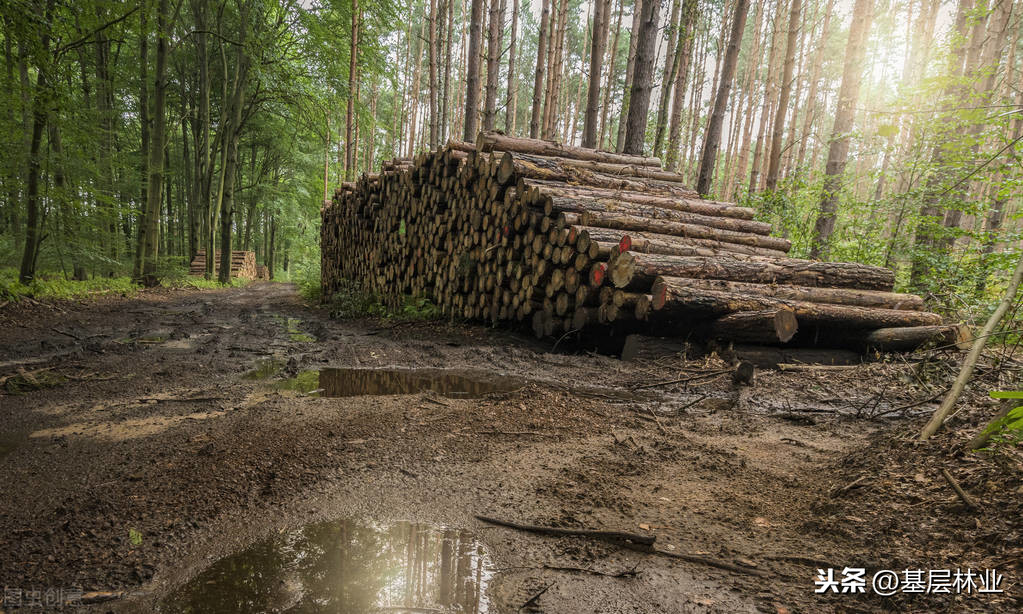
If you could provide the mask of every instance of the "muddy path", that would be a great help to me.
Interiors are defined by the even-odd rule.
[[[110,592],[122,598],[93,607],[98,611],[176,611],[164,599],[226,554],[314,522],[343,518],[387,522],[410,521],[464,529],[484,546],[493,565],[482,601],[490,612],[513,612],[546,587],[533,606],[547,612],[756,612],[900,610],[870,597],[816,600],[813,580],[817,568],[884,559],[886,546],[861,544],[833,524],[843,520],[829,493],[856,477],[822,471],[861,446],[881,424],[844,416],[819,403],[829,395],[856,399],[870,389],[830,391],[826,379],[800,374],[762,373],[754,390],[735,388],[727,377],[705,377],[689,385],[632,390],[636,385],[675,378],[700,365],[628,363],[600,355],[551,353],[550,345],[486,327],[442,322],[334,321],[302,302],[291,285],[262,283],[236,289],[145,293],[141,297],[0,311],[2,374],[28,373],[0,396],[0,552],[0,584],[28,589],[58,587]],[[433,392],[326,397],[318,370],[327,368],[458,369],[488,384],[473,399]],[[481,523],[478,514],[536,525],[618,530],[655,536],[659,550],[690,556],[685,561],[584,538],[537,535]]]

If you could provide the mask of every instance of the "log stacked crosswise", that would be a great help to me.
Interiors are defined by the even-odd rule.
[[[771,225],[755,220],[752,209],[704,199],[685,186],[680,175],[662,169],[657,159],[566,146],[556,143],[483,132],[475,144],[453,141],[441,150],[383,164],[381,171],[340,186],[322,210],[322,287],[324,298],[357,286],[397,305],[407,295],[428,297],[449,315],[478,320],[527,323],[538,337],[560,337],[575,330],[585,339],[640,332],[771,345],[827,346],[905,350],[924,344],[962,341],[962,330],[923,310],[921,297],[893,292],[894,276],[890,270],[864,264],[809,261],[788,257],[790,241],[771,235]]]
[[[236,250],[231,252],[231,277],[250,279],[259,279],[263,278],[265,267],[257,266],[255,252]],[[190,264],[190,275],[197,276],[204,276],[206,268],[206,249],[200,249]],[[214,258],[214,275],[219,274],[221,253],[218,249]],[[265,278],[269,278],[268,271]]]

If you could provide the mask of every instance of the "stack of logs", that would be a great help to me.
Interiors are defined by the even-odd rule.
[[[231,277],[238,277],[248,279],[254,279],[261,278],[261,269],[266,267],[257,267],[255,253],[251,251],[231,251]],[[205,276],[206,266],[206,249],[200,249],[190,265],[190,275],[197,276]],[[214,260],[214,275],[219,275],[221,252],[217,249]]]
[[[383,164],[382,171],[340,186],[322,213],[322,290],[330,298],[346,279],[395,303],[406,295],[427,296],[450,315],[472,319],[530,324],[537,337],[561,337],[576,331],[582,339],[619,339],[636,332],[757,344],[895,350],[962,341],[962,328],[943,325],[940,315],[926,312],[921,297],[893,292],[894,274],[888,269],[861,264],[821,262],[789,258],[790,241],[770,235],[770,224],[754,220],[753,209],[703,199],[684,186],[682,176],[662,169],[658,160],[483,132],[475,144],[453,141],[441,150]]]

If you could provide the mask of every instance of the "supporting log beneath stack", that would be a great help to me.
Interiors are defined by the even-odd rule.
[[[763,343],[770,344],[785,343],[792,339],[798,329],[798,322],[795,314],[791,309],[785,308],[752,311],[733,313],[717,319],[710,325],[709,337],[747,343]]]
[[[696,289],[678,283],[675,278],[661,277],[656,280],[652,289],[654,317],[669,320],[674,319],[715,318],[738,312],[788,308],[793,310],[801,325],[819,325],[866,329],[936,325],[941,323],[941,316],[933,313],[793,301],[745,293]]]

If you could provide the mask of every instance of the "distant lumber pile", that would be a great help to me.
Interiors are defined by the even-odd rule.
[[[755,220],[753,209],[703,199],[684,185],[682,176],[662,169],[657,159],[565,146],[558,143],[482,133],[475,144],[453,141],[441,150],[386,163],[379,174],[367,174],[338,188],[322,212],[322,290],[327,298],[347,279],[395,303],[408,294],[429,297],[447,313],[463,318],[530,325],[536,337],[560,337],[571,331],[598,344],[634,333],[788,347],[906,350],[928,343],[960,343],[964,330],[943,324],[940,315],[926,312],[919,296],[893,292],[894,274],[888,269],[861,264],[821,262],[789,258],[790,241],[770,235],[771,225]]]
[[[264,267],[257,266],[255,253],[251,251],[231,251],[231,277],[236,277],[248,279],[261,279]],[[204,276],[206,269],[206,250],[198,250],[198,252],[190,265],[190,275],[197,276]],[[214,275],[219,273],[221,253],[219,249],[215,254],[214,263]],[[268,279],[268,272],[266,273]]]

